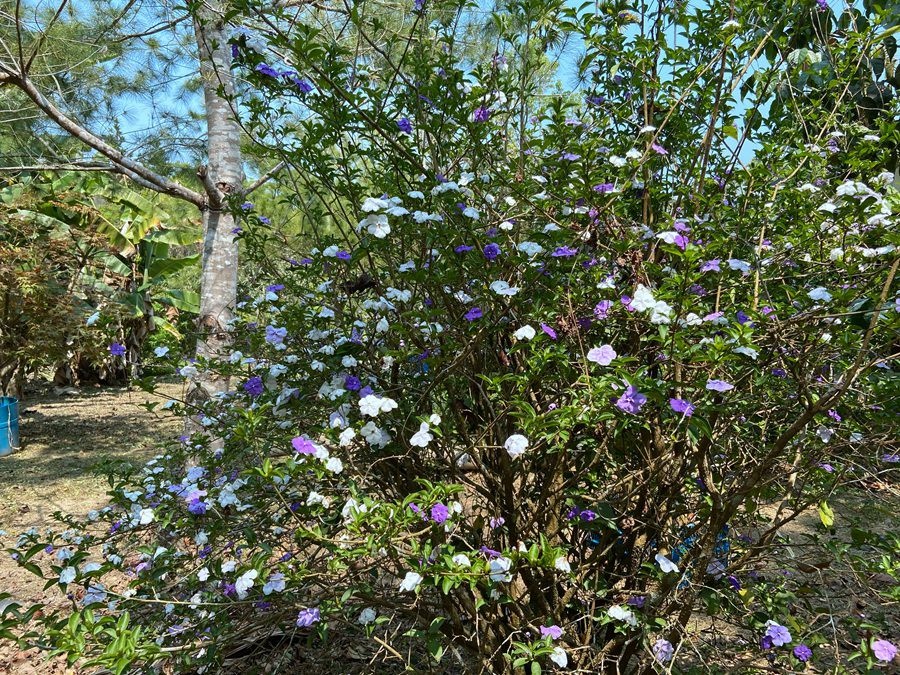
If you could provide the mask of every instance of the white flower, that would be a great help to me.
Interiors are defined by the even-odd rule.
[[[263,587],[263,591],[264,595],[268,595],[274,592],[283,592],[286,586],[284,573],[276,572],[270,575]]]
[[[509,283],[503,280],[496,280],[490,284],[490,289],[500,296],[512,296],[519,292],[519,288],[517,287],[510,286]]]
[[[390,204],[386,201],[380,198],[368,197],[364,201],[361,207],[361,210],[368,213],[375,212],[388,208]]]
[[[750,269],[751,269],[750,264],[742,260],[736,259],[728,259],[727,263],[730,269],[740,271],[745,274],[749,273]]]
[[[368,625],[374,622],[377,616],[375,609],[371,608],[364,608],[360,614],[358,619],[358,623],[362,625]]]
[[[91,582],[82,601],[82,606],[89,606],[87,605],[102,603],[106,601],[107,595],[104,585],[95,582]]]
[[[65,585],[70,584],[76,577],[77,571],[76,567],[68,566],[63,568],[59,576],[59,583]]]
[[[506,231],[511,231],[514,227],[514,223],[508,220],[503,220],[498,226],[500,230]]]
[[[340,434],[339,439],[339,445],[342,447],[347,447],[352,441],[356,434],[353,428],[347,428]]]
[[[562,647],[555,647],[548,658],[561,668],[566,668],[568,663],[568,659],[566,653]]]
[[[475,208],[470,206],[463,209],[463,215],[474,220],[478,220],[480,217],[480,212]]]
[[[608,616],[616,620],[621,621],[633,626],[637,624],[637,620],[632,611],[619,605],[612,605],[607,611]]]
[[[460,553],[452,556],[452,562],[456,565],[464,567],[471,567],[471,563],[469,558],[464,554]]]
[[[566,573],[571,573],[571,567],[569,562],[565,556],[560,556],[555,559],[554,566],[556,570]]]
[[[205,566],[198,571],[197,576],[199,581],[204,582],[209,578],[210,574],[209,570]]]
[[[655,560],[664,574],[673,573],[671,572],[678,573],[680,568],[675,563],[665,556],[659,553],[655,554]]]
[[[99,320],[100,316],[100,312],[98,311],[92,314],[87,318],[86,322],[86,326],[93,326]]]
[[[756,349],[749,347],[742,346],[734,349],[733,348],[733,352],[747,356],[754,360],[756,360],[758,356],[758,352]]]
[[[391,231],[387,216],[383,214],[370,214],[359,223],[359,229],[365,228],[368,232],[377,238],[385,238]]]
[[[544,251],[543,247],[538,244],[534,242],[529,241],[525,241],[517,244],[517,249],[525,254],[530,257],[534,257]]]
[[[420,574],[410,571],[412,572],[407,572],[399,587],[400,591],[407,592],[414,592],[422,582],[423,578]]]
[[[147,525],[155,520],[155,515],[153,509],[148,508],[140,509],[139,521],[141,525]]]
[[[534,338],[536,334],[535,330],[531,325],[526,325],[521,327],[513,333],[513,337],[519,340],[530,340]]]
[[[512,576],[509,572],[512,562],[510,559],[504,557],[500,557],[491,560],[489,564],[490,572],[489,576],[492,581],[499,582],[511,582]]]
[[[397,404],[393,399],[381,397],[371,394],[360,399],[359,404],[361,414],[376,418],[381,412],[388,412],[398,407]]]
[[[615,155],[609,156],[609,162],[615,167],[619,168],[625,166],[627,162],[624,158]]]
[[[630,306],[637,311],[641,312],[654,309],[657,303],[650,289],[640,283],[635,290]]]
[[[169,352],[169,347],[161,346],[154,349],[155,356],[162,358]]]
[[[528,446],[529,440],[524,436],[520,434],[513,434],[505,440],[504,447],[511,458],[515,459],[524,453]]]
[[[337,474],[341,473],[343,470],[343,466],[342,462],[339,458],[335,457],[329,457],[325,464],[325,469],[332,473]]]
[[[830,302],[832,298],[831,294],[828,291],[825,287],[817,287],[807,293],[809,298],[815,301]]]
[[[587,360],[598,364],[602,366],[608,366],[617,356],[617,354],[611,345],[603,345],[600,347],[596,347],[589,350],[586,356]]]
[[[667,303],[663,301],[657,301],[652,310],[650,319],[652,324],[666,324],[670,323],[670,318],[673,312],[672,307]]]
[[[823,426],[819,426],[816,432],[817,436],[825,443],[829,443],[834,434],[834,431],[828,428]]]
[[[433,440],[433,436],[430,432],[430,424],[423,422],[420,426],[419,430],[411,437],[409,442],[411,446],[424,448]]]
[[[252,569],[239,576],[235,582],[235,590],[239,599],[245,599],[249,590],[253,586],[258,575],[258,570]]]

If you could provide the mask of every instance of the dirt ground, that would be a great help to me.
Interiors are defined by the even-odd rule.
[[[39,528],[52,522],[52,514],[57,511],[81,516],[104,505],[107,485],[100,467],[110,461],[127,461],[139,465],[156,455],[155,444],[180,433],[181,421],[163,412],[150,412],[141,406],[144,402],[165,400],[138,389],[116,388],[87,389],[58,393],[51,391],[28,397],[20,404],[21,450],[0,459],[0,532],[0,549],[14,545],[17,535],[31,527]],[[0,555],[0,590],[25,603],[44,599],[43,582],[22,569],[4,553]],[[23,653],[7,643],[0,643],[0,675],[31,675],[69,672],[63,662],[45,662],[39,655],[29,652]],[[181,397],[182,385],[164,384],[158,387],[164,397]],[[48,592],[55,599],[60,597],[52,589]]]

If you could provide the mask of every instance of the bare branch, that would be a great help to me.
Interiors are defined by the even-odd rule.
[[[27,62],[22,66],[23,74],[27,74],[39,52],[49,32],[61,15],[69,0],[62,0],[55,14],[41,33],[32,50]],[[17,25],[17,32],[20,30]]]
[[[76,163],[59,163],[55,164],[28,165],[18,166],[8,166],[0,167],[0,174],[9,173],[48,171],[80,171],[89,172],[96,171],[121,173],[120,168],[113,165],[85,164]]]
[[[160,175],[137,162],[69,118],[41,93],[25,74],[12,74],[6,69],[5,75],[0,74],[0,83],[4,82],[17,86],[53,121],[74,137],[112,161],[126,175],[145,187],[185,200],[201,208],[205,208],[207,200],[203,195]]]
[[[248,195],[263,185],[270,180],[287,165],[285,161],[281,161],[274,167],[259,178],[246,188],[243,191],[244,196]]]

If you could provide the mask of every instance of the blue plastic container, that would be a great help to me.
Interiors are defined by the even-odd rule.
[[[19,424],[18,401],[15,397],[0,397],[0,457],[7,455],[19,448]]]

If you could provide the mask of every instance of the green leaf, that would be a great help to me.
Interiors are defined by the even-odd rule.
[[[835,520],[835,514],[824,499],[818,506],[818,515],[823,525],[827,528],[833,527]]]
[[[194,266],[199,263],[200,255],[196,255],[179,258],[162,258],[154,260],[151,264],[148,271],[151,283],[156,283],[175,273],[187,268]]]

